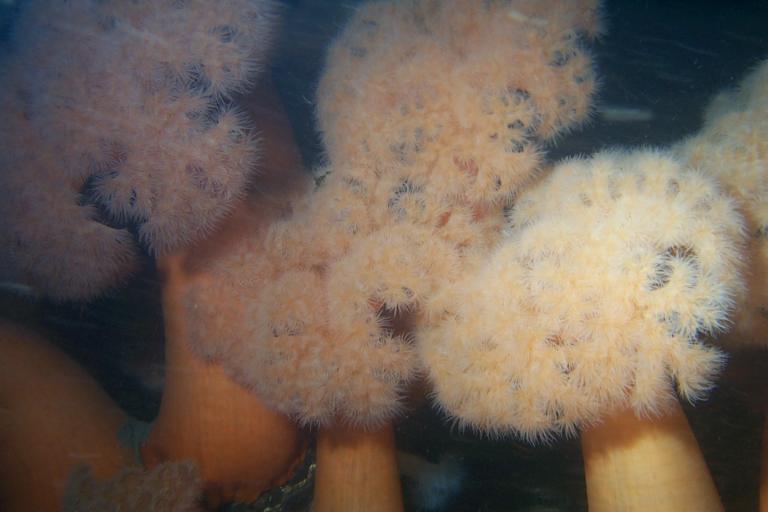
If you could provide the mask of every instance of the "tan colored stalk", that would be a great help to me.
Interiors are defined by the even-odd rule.
[[[313,508],[313,512],[397,512],[403,510],[402,495],[396,456],[393,426],[389,424],[380,429],[369,431],[341,426],[320,429],[317,440],[317,464]]]
[[[713,512],[724,510],[718,492],[685,416],[679,404],[676,402],[668,414],[660,418],[640,419],[631,411],[622,411],[604,419],[601,423],[585,430],[581,437],[585,467],[589,512],[643,511],[676,512],[690,511]]]

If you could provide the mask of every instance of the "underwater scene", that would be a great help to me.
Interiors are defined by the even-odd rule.
[[[0,512],[235,512],[768,511],[768,223],[768,1],[636,0],[0,0]]]

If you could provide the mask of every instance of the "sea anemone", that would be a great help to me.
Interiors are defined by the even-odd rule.
[[[424,330],[421,350],[442,407],[461,422],[492,433],[513,432],[532,442],[562,433],[570,434],[613,410],[629,407],[641,418],[662,413],[674,396],[674,386],[683,397],[693,401],[704,397],[723,361],[722,352],[701,342],[702,337],[724,331],[736,297],[744,285],[740,275],[743,224],[733,202],[713,180],[660,152],[645,151],[636,153],[603,152],[590,159],[575,159],[559,164],[546,180],[520,197],[510,215],[510,230],[503,244],[479,272],[444,290],[428,307],[442,320],[435,328]]]

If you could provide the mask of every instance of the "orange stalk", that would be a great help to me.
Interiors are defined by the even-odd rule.
[[[166,346],[166,383],[159,413],[142,453],[146,466],[152,467],[164,461],[191,459],[197,461],[207,498],[213,504],[230,500],[246,502],[255,500],[262,492],[285,481],[290,475],[303,452],[304,444],[296,425],[283,415],[267,408],[257,395],[233,381],[221,365],[205,360],[193,352],[189,340],[189,322],[191,313],[184,305],[184,295],[196,279],[205,279],[206,275],[190,273],[185,267],[181,256],[163,258],[160,266],[163,276],[163,304]]]
[[[191,287],[206,286],[213,278],[205,263],[221,256],[241,237],[249,235],[256,224],[267,223],[280,214],[287,195],[306,184],[306,177],[301,174],[300,158],[292,137],[291,128],[272,85],[267,79],[253,94],[241,99],[243,107],[259,119],[259,133],[265,149],[260,167],[261,173],[255,183],[258,192],[240,203],[217,231],[196,246],[159,258],[157,264],[163,283],[162,295],[166,350],[166,383],[159,413],[142,452],[145,464],[151,467],[166,460],[194,459],[198,464],[207,499],[212,505],[230,500],[245,502],[256,500],[262,492],[282,483],[288,478],[301,458],[306,444],[296,425],[286,417],[268,408],[256,394],[232,380],[221,365],[205,359],[193,351],[190,341],[190,328],[193,311],[186,303]],[[238,298],[233,295],[215,298],[215,308],[238,322],[248,320],[231,314],[238,309]]]
[[[0,322],[0,509],[7,512],[24,512],[32,510],[42,512],[60,510],[66,484],[73,469],[80,465],[88,465],[96,478],[109,478],[126,465],[133,463],[133,455],[119,445],[117,433],[126,418],[124,414],[91,376],[74,361],[35,332],[9,323]]]

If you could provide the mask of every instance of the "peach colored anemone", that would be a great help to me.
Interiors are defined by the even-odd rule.
[[[541,184],[521,195],[510,216],[509,234],[501,246],[479,271],[447,288],[428,305],[437,323],[423,330],[420,350],[441,407],[459,423],[492,434],[512,433],[530,441],[546,440],[556,434],[568,434],[611,413],[628,407],[639,417],[655,416],[667,410],[677,392],[689,401],[704,398],[723,362],[722,352],[702,342],[703,337],[723,331],[744,284],[741,275],[744,224],[735,204],[712,178],[683,166],[668,154],[647,150],[633,153],[605,152],[588,159],[572,159],[559,164]]]

